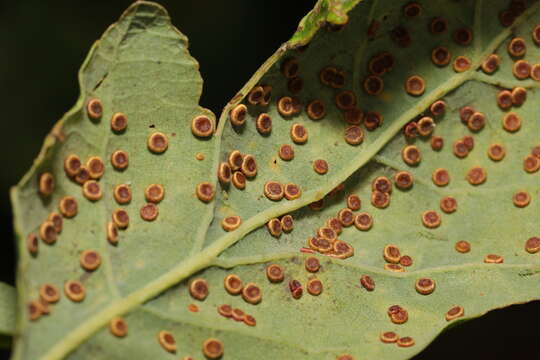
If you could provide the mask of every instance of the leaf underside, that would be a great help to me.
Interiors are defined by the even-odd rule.
[[[339,1],[321,0],[301,22],[297,33],[269,59],[224,110],[213,137],[203,140],[192,135],[191,120],[197,115],[214,115],[197,105],[202,86],[196,61],[187,52],[187,39],[172,26],[165,10],[152,2],[135,2],[95,45],[80,72],[81,98],[54,128],[34,166],[12,193],[19,248],[18,290],[19,312],[13,359],[74,359],[115,358],[145,359],[202,358],[202,342],[215,337],[224,344],[223,359],[333,359],[347,353],[357,358],[406,359],[421,351],[448,325],[479,316],[493,309],[537,299],[540,256],[525,251],[525,242],[539,233],[534,217],[539,211],[538,173],[524,172],[523,159],[532,151],[540,125],[533,116],[539,83],[531,79],[519,80],[511,73],[514,62],[522,58],[534,65],[540,53],[530,34],[538,22],[540,3],[532,0],[509,28],[498,22],[499,13],[510,7],[510,1],[420,1],[421,15],[405,18],[401,5],[389,0]],[[366,232],[347,226],[338,238],[354,247],[354,256],[344,259],[299,251],[315,233],[344,207],[348,195],[357,194],[363,202],[360,211],[371,214],[374,226]],[[354,91],[360,110],[380,113],[385,121],[372,132],[361,125],[364,137],[362,144],[351,146],[343,138],[347,125],[334,97],[343,90]],[[106,171],[99,181],[104,197],[96,202],[85,199],[80,186],[64,174],[65,156],[102,157]],[[62,290],[66,280],[80,280],[86,288],[86,299],[77,304],[63,294],[48,314],[33,322],[28,318],[28,304],[39,297],[40,286],[49,282]],[[40,226],[68,194],[78,201],[78,215],[66,219],[53,246],[40,241],[38,255],[29,255],[26,236],[39,233]],[[218,165],[234,150],[256,157],[257,176],[248,180],[244,190],[219,184],[216,177]],[[290,57],[297,59],[303,87],[297,95],[305,109],[298,114],[284,118],[277,109],[277,100],[291,94],[281,68]],[[407,171],[415,178],[412,188],[403,191],[394,185],[387,208],[372,205],[372,181],[381,175],[392,180],[398,171]],[[385,50],[396,59],[393,68],[382,76],[385,88],[380,95],[367,95],[363,85],[370,59]],[[445,114],[436,117],[432,135],[406,139],[401,130],[408,123],[430,113],[429,106],[439,99],[446,102]],[[255,306],[225,291],[222,280],[230,273],[259,286],[264,297]],[[162,184],[165,190],[156,221],[144,221],[138,213],[145,202],[144,189],[150,184]],[[295,200],[270,201],[262,192],[266,181],[298,184],[303,195]],[[446,46],[452,57],[467,56],[472,64],[470,70],[457,73],[450,65],[436,67],[430,56],[436,46]],[[414,260],[402,273],[384,269],[383,247],[391,243]],[[107,242],[106,226],[116,208],[125,209],[130,216],[129,228],[120,231],[118,245]],[[495,98],[502,89],[526,88],[527,100],[507,111],[498,106]],[[479,131],[471,131],[460,119],[459,111],[469,105],[486,116],[486,125]],[[221,316],[215,309],[225,303],[255,317],[257,324],[253,327]],[[294,230],[275,238],[264,224],[286,213],[294,217]],[[339,90],[322,84],[318,74],[328,65],[344,71],[345,83]],[[245,96],[255,85],[271,85],[271,100],[268,106],[250,105]],[[79,258],[81,252],[92,248],[101,254],[102,265],[92,273],[81,269]],[[147,137],[158,131],[168,135],[169,149],[158,155],[147,149]],[[411,348],[382,343],[378,336],[387,330],[415,340]],[[195,277],[208,280],[209,294],[202,302],[191,297],[188,288]],[[240,102],[248,106],[247,122],[239,128],[231,125],[228,112]],[[452,144],[465,136],[473,136],[475,146],[464,159],[453,155]],[[403,84],[411,75],[422,76],[427,86],[421,96],[408,95]],[[215,185],[216,197],[209,203],[201,202],[195,194],[196,185],[207,180]],[[45,171],[54,174],[56,186],[51,196],[38,195],[38,179]],[[130,184],[134,196],[128,205],[119,205],[111,194],[117,184]],[[123,316],[130,330],[123,339],[112,335],[107,326],[114,316]],[[314,121],[306,114],[305,105],[318,98],[325,104],[326,116]],[[523,37],[527,45],[526,56],[510,57],[506,47],[513,37]],[[129,154],[129,168],[119,172],[110,163],[111,152],[121,149]],[[504,130],[501,118],[511,110],[522,118],[521,128],[514,133]],[[177,343],[175,354],[162,349],[156,336],[162,330],[171,331]],[[408,311],[408,321],[400,325],[391,322],[386,312],[391,305],[399,305]],[[264,269],[270,264],[280,264],[286,272],[284,282],[269,283]],[[127,114],[128,129],[121,133],[111,131],[109,120],[116,111]],[[402,160],[402,148],[415,144],[423,158],[413,167]],[[294,144],[289,133],[293,123],[305,126],[309,135],[306,144]],[[86,105],[90,99],[100,99],[104,108],[101,120],[89,120]],[[272,132],[262,137],[254,123],[261,112],[272,117]],[[487,172],[487,180],[477,186],[466,181],[469,170],[479,165]],[[487,75],[478,67],[493,52],[501,58],[499,69]],[[422,277],[435,280],[436,290],[427,296],[416,292],[415,282]],[[436,229],[424,226],[420,215],[435,209],[442,222]],[[452,38],[456,29],[469,28],[474,36],[469,45],[460,45]],[[436,186],[431,176],[436,168],[446,168],[451,179],[446,186]],[[449,28],[440,35],[427,30],[433,17],[446,18]],[[499,162],[486,155],[490,144],[503,144],[507,155]],[[221,228],[223,218],[240,215],[242,226],[228,233]],[[305,284],[317,277],[325,288],[318,297],[307,294]],[[296,158],[285,162],[276,153],[281,144],[293,145]],[[511,199],[517,191],[527,191],[532,200],[526,207],[517,207]],[[395,43],[396,27],[406,28],[412,42],[406,47]],[[309,256],[318,257],[322,267],[316,274],[305,271],[304,260]],[[439,201],[448,195],[457,200],[456,212],[443,213]],[[295,278],[305,287],[301,299],[292,298],[288,283]],[[462,305],[465,315],[451,322],[444,319],[447,310]],[[326,159],[329,169],[323,176],[313,171],[313,161]],[[360,286],[361,275],[369,275],[376,283],[374,292]],[[458,253],[453,246],[462,239],[471,244],[469,253]],[[442,149],[434,152],[430,143],[433,134],[445,140]],[[504,263],[490,264],[483,262],[488,253],[503,257]],[[324,205],[317,211],[306,205],[323,198]]]

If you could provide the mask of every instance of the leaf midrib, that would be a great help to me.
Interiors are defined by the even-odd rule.
[[[223,236],[197,254],[194,254],[155,280],[124,298],[114,302],[90,319],[82,323],[52,347],[41,359],[46,360],[52,360],[61,359],[68,355],[76,347],[106,324],[113,317],[126,313],[147,301],[196,272],[212,264],[213,260],[223,251],[241,239],[247,234],[265,223],[268,219],[295,210],[312,202],[320,199],[352,174],[356,170],[365,164],[411,119],[420,113],[432,103],[467,81],[475,78],[476,71],[486,56],[490,54],[511,34],[513,29],[519,25],[540,8],[540,3],[536,3],[521,15],[511,27],[504,28],[483,51],[476,49],[470,70],[455,75],[419,100],[417,105],[404,113],[397,119],[359,156],[351,161],[350,165],[340,171],[319,190],[306,191],[301,198],[268,209],[247,220],[236,231],[228,233]],[[269,67],[275,63],[284,52],[286,48],[282,47],[271,57],[266,61],[240,92],[244,95],[259,80]],[[221,137],[230,108],[235,104],[241,101],[243,97],[238,97],[234,103],[229,103],[223,110],[216,135],[219,139],[215,144],[218,151],[221,144]],[[216,166],[219,159],[217,155],[214,162]],[[475,14],[475,19],[482,17]],[[201,240],[198,245],[203,245]]]

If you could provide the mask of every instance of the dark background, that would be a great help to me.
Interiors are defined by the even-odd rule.
[[[8,191],[25,173],[38,153],[44,138],[53,125],[75,102],[78,96],[77,72],[93,42],[114,22],[132,1],[126,0],[92,1],[67,0],[0,0],[0,120],[3,125],[0,144],[0,243],[0,280],[14,284],[14,252],[12,221]],[[159,2],[167,7],[175,25],[190,38],[190,53],[198,60],[205,83],[201,103],[218,115],[225,104],[271,54],[292,35],[299,21],[314,5],[315,0],[169,0]],[[413,359],[540,359],[540,334],[531,330],[540,323],[540,301],[491,312],[484,317],[453,328],[441,335],[424,351]],[[0,358],[8,358],[9,352],[0,352]]]

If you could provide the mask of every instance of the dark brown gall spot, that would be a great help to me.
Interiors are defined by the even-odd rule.
[[[399,338],[397,334],[395,332],[391,331],[387,331],[380,334],[380,340],[384,343],[395,343],[397,342]]]
[[[289,289],[293,298],[296,299],[302,298],[301,297],[303,292],[301,283],[297,280],[292,279],[294,280],[289,281]]]
[[[388,263],[392,263],[396,264],[399,263],[401,256],[399,248],[397,246],[389,244],[384,247],[383,252],[383,257]]]
[[[148,138],[147,145],[149,150],[154,153],[162,153],[166,151],[168,147],[168,139],[166,135],[160,132],[158,132],[151,134]]]
[[[503,257],[495,254],[489,254],[484,257],[484,262],[486,263],[495,264],[499,264],[504,262],[504,261]]]
[[[60,291],[55,285],[47,283],[41,286],[39,291],[40,295],[41,300],[42,299],[48,303],[55,303],[59,301],[60,297]]]
[[[272,120],[270,116],[266,113],[260,113],[256,120],[256,127],[258,131],[261,135],[267,135],[271,133],[272,129]]]
[[[384,120],[384,117],[378,112],[369,112],[365,114],[364,119],[364,125],[368,131],[372,131],[376,129],[382,125]]]
[[[447,31],[448,25],[448,23],[446,19],[440,17],[436,17],[431,20],[431,21],[429,25],[429,29],[432,34],[441,34]]]
[[[470,116],[468,121],[467,124],[468,128],[472,131],[480,131],[484,127],[486,123],[486,119],[485,114],[484,114],[480,112],[476,112]]]
[[[265,94],[264,90],[262,86],[255,86],[249,93],[247,97],[247,99],[248,103],[252,105],[256,105],[260,103],[262,101]]]
[[[99,183],[93,180],[89,180],[83,184],[83,194],[88,200],[92,201],[96,201],[102,198],[103,194]]]
[[[304,82],[302,78],[301,77],[297,77],[288,80],[287,85],[288,90],[293,94],[297,94],[301,92],[303,88]]]
[[[363,87],[366,93],[373,96],[379,95],[383,92],[384,88],[384,81],[381,77],[374,75],[370,75],[365,78],[365,79],[363,83]]]
[[[53,175],[49,172],[44,172],[46,173],[42,173],[39,177],[38,187],[39,193],[43,196],[50,196],[53,192],[55,188],[55,180]]]
[[[465,158],[469,153],[469,148],[465,142],[464,143],[463,139],[458,139],[460,140],[456,140],[453,144],[453,152],[456,157],[461,158]]]
[[[455,42],[460,45],[465,46],[470,45],[473,39],[473,34],[470,28],[459,28],[454,32],[453,37]]]
[[[410,347],[414,345],[415,343],[414,339],[412,337],[406,336],[407,337],[402,337],[397,340],[397,345],[400,347]]]
[[[512,93],[508,90],[502,90],[497,94],[496,99],[497,103],[501,109],[509,109],[513,104],[512,97]]]
[[[451,59],[451,54],[449,50],[445,47],[440,46],[433,49],[431,55],[431,59],[434,64],[438,66],[444,66],[448,65]]]
[[[326,109],[324,103],[320,100],[313,100],[307,105],[306,110],[307,113],[310,119],[314,120],[318,120],[322,119],[325,115],[326,113]]]
[[[525,171],[529,173],[533,173],[537,172],[540,168],[540,158],[537,157],[533,155],[527,155],[524,160],[523,163],[523,167]]]
[[[294,220],[292,216],[290,215],[285,215],[280,219],[282,230],[287,233],[291,232],[294,228]]]
[[[400,265],[408,267],[413,265],[413,261],[411,257],[407,255],[405,255],[400,257],[399,262]]]
[[[111,156],[111,163],[114,168],[118,170],[123,170],[127,168],[129,164],[129,157],[127,152],[120,150],[116,150]]]
[[[241,166],[241,170],[243,174],[247,177],[251,178],[256,176],[257,172],[257,164],[254,156],[250,154],[246,154],[243,158]]]
[[[403,15],[409,18],[413,18],[419,16],[421,13],[422,9],[421,5],[416,2],[410,2],[403,6]]]
[[[430,112],[431,112],[433,116],[437,117],[441,116],[445,113],[447,105],[445,101],[441,100],[437,100],[439,101],[435,101],[430,107]]]
[[[357,125],[361,124],[364,119],[364,112],[357,108],[353,108],[355,109],[348,110],[343,112],[343,116],[346,123],[353,125]]]
[[[362,129],[359,126],[353,125],[346,128],[344,138],[347,143],[351,145],[357,145],[362,143],[364,136]]]
[[[39,231],[40,237],[45,243],[50,245],[55,243],[57,239],[57,235],[58,235],[55,229],[54,223],[50,221],[44,221],[40,226]]]
[[[31,233],[27,236],[26,241],[26,247],[30,254],[34,256],[37,255],[39,248],[39,243],[37,235],[33,233]]]
[[[387,207],[390,203],[390,195],[387,193],[382,192],[378,191],[373,191],[371,195],[371,204],[376,207],[380,209],[383,209]]]
[[[348,91],[343,91],[336,94],[335,99],[336,105],[339,109],[344,110],[350,110],[355,108],[357,100],[356,101],[356,96],[353,91],[346,90]]]

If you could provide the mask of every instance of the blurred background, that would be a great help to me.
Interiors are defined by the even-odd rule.
[[[8,191],[25,173],[38,153],[44,138],[54,124],[75,102],[78,96],[77,72],[93,42],[98,39],[107,27],[116,20],[132,0],[91,1],[68,0],[0,0],[0,107],[4,125],[4,140],[0,141],[0,162],[4,164],[0,173],[0,240],[0,280],[14,284],[15,255],[10,204]],[[315,4],[315,0],[163,0],[158,2],[167,7],[175,25],[190,38],[190,52],[199,62],[202,75],[205,82],[201,105],[210,109],[218,116],[225,104],[271,54],[293,34],[299,21]],[[540,324],[540,301],[491,312],[484,317],[450,329],[440,336],[414,360],[437,359],[540,359],[539,334],[531,329]],[[9,358],[9,351],[0,351],[0,359]]]

